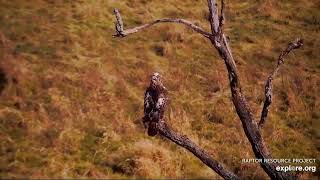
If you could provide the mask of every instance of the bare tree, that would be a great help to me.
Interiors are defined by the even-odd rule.
[[[233,104],[240,119],[245,133],[251,145],[256,158],[262,159],[261,166],[271,179],[293,179],[297,178],[293,174],[280,172],[276,170],[277,164],[262,161],[265,159],[273,159],[265,144],[259,128],[263,126],[267,117],[269,107],[271,103],[272,91],[272,81],[280,67],[280,65],[284,63],[284,57],[294,49],[300,48],[303,44],[301,39],[297,39],[288,45],[288,46],[279,56],[277,65],[268,78],[265,87],[265,100],[259,124],[258,126],[250,107],[241,88],[240,79],[238,71],[233,56],[223,29],[225,21],[225,4],[224,0],[221,0],[220,16],[219,14],[216,0],[208,0],[209,17],[209,21],[211,28],[211,32],[207,32],[202,28],[189,21],[182,19],[171,19],[167,18],[156,20],[150,23],[129,29],[124,29],[122,20],[118,10],[114,10],[116,18],[116,32],[115,37],[124,37],[142,30],[159,23],[180,23],[200,34],[209,40],[213,46],[218,52],[221,58],[223,59],[228,72],[228,76],[232,97]],[[210,157],[207,153],[186,137],[178,135],[167,126],[162,119],[157,126],[161,135],[167,138],[190,151],[204,163],[225,179],[237,179],[238,177],[233,173],[224,168],[220,163]]]

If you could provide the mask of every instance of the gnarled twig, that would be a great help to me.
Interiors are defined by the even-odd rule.
[[[297,49],[304,45],[302,40],[298,38],[294,41],[290,43],[289,44],[285,50],[280,53],[282,54],[279,55],[277,64],[275,68],[268,77],[268,78],[265,85],[265,99],[263,107],[259,124],[259,128],[262,128],[264,124],[268,114],[269,110],[269,106],[271,105],[272,101],[272,82],[280,67],[284,62],[284,60],[285,56],[289,54],[293,49]]]
[[[124,37],[130,34],[132,34],[145,29],[159,23],[177,23],[182,24],[201,34],[202,35],[207,38],[210,38],[211,34],[207,32],[200,27],[187,20],[174,18],[176,19],[169,18],[165,18],[156,20],[150,23],[145,24],[143,25],[128,29],[124,29],[123,26],[123,24],[121,16],[118,10],[116,8],[114,11],[116,18],[117,22],[116,23],[116,32],[118,33],[113,36],[118,37]]]

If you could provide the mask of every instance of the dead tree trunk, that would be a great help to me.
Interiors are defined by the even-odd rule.
[[[225,17],[224,13],[225,5],[224,0],[221,1],[220,17],[219,15],[216,0],[207,0],[209,12],[210,12],[209,21],[211,28],[211,33],[207,32],[200,27],[187,20],[181,19],[170,19],[166,18],[157,20],[148,24],[129,29],[124,29],[121,17],[119,11],[115,9],[116,21],[116,32],[115,37],[124,37],[130,34],[135,33],[154,25],[158,23],[180,23],[208,38],[213,46],[218,52],[221,58],[223,59],[227,69],[233,103],[237,113],[242,123],[244,131],[251,145],[256,158],[261,159],[273,159],[267,148],[261,135],[261,133],[254,117],[251,109],[241,89],[240,78],[231,50],[223,30],[223,26],[225,22]],[[274,75],[275,75],[283,61],[284,56],[294,49],[300,48],[302,45],[302,41],[298,38],[297,40],[289,44],[288,48],[283,52],[281,53],[277,67],[269,77],[266,86],[266,90],[265,94],[266,98],[262,112],[261,119],[259,124],[262,126],[268,113],[268,108],[271,103],[271,82]],[[267,163],[263,161],[260,164],[261,166],[271,179],[293,179],[297,178],[293,174],[276,171],[277,164]],[[194,154],[207,165],[210,166],[204,160],[206,155],[196,154],[194,149],[182,143],[181,138],[177,138],[172,132],[165,128],[163,128],[168,126],[160,126],[161,135],[165,136],[177,144],[186,148]],[[230,176],[224,176],[215,169],[214,169],[218,174],[225,178]]]

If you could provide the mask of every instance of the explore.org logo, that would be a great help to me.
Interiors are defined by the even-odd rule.
[[[242,158],[241,163],[272,163],[277,164],[276,169],[276,171],[288,172],[291,171],[299,171],[312,172],[316,172],[316,162],[317,160],[313,158],[307,158],[309,159],[303,158],[284,159],[257,159],[251,158],[253,159],[243,159]],[[300,166],[303,164],[309,164],[305,166]],[[300,165],[290,165],[292,164],[302,164]],[[288,165],[280,165],[282,164],[290,164]]]

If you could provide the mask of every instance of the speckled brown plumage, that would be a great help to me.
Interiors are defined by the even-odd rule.
[[[166,89],[163,85],[161,79],[161,77],[159,73],[154,73],[151,77],[150,84],[145,93],[144,98],[144,115],[143,122],[145,126],[148,130],[147,131],[149,136],[154,136],[158,134],[158,128],[157,126],[158,122],[162,119],[164,114],[167,101],[166,93]]]

